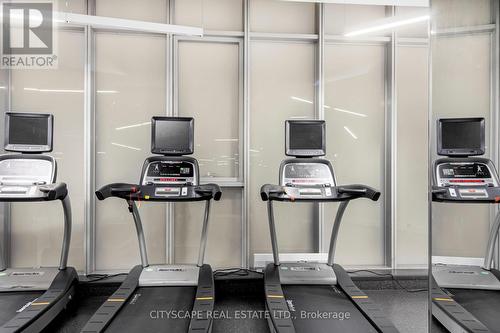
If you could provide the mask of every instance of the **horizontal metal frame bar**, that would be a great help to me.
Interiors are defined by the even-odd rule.
[[[242,31],[228,31],[210,30],[205,30],[204,35],[205,36],[209,37],[213,36],[230,37],[239,37],[243,38],[244,36],[244,32]]]
[[[250,40],[272,40],[295,41],[315,41],[319,40],[319,34],[301,34],[279,33],[266,33],[254,32],[250,32],[249,35]]]
[[[101,28],[97,29],[92,29],[94,33],[107,33],[117,35],[121,35],[142,36],[152,36],[160,38],[165,38],[165,34],[154,33],[135,31],[128,31],[113,29],[108,29]]]
[[[431,31],[431,35],[438,36],[447,35],[468,34],[472,34],[488,32],[494,32],[496,28],[496,24],[488,24],[484,25],[477,25],[473,26],[457,27],[440,29],[433,31]]]
[[[199,27],[159,23],[147,21],[135,20],[121,18],[100,16],[83,14],[78,14],[67,12],[54,12],[53,15],[56,20],[60,20],[62,24],[81,26],[91,26],[94,28],[108,28],[126,31],[138,31],[164,34],[168,35],[172,34],[185,35],[203,35],[203,29]]]
[[[238,44],[242,43],[243,39],[241,38],[234,37],[230,36],[221,36],[217,35],[219,36],[206,36],[202,37],[192,36],[175,36],[175,41],[178,42],[188,41],[189,42],[212,43],[219,43]]]
[[[85,27],[77,26],[67,26],[55,25],[54,30],[57,31],[78,31],[83,33],[85,31]]]

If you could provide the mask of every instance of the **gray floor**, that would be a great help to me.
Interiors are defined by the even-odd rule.
[[[399,329],[401,333],[427,333],[427,312],[428,292],[411,293],[401,290],[366,290],[365,292],[384,309],[395,325]],[[434,318],[431,323],[431,333],[444,333],[448,332],[445,328],[440,325]]]
[[[427,326],[427,302],[428,292],[422,292],[412,293],[402,290],[366,290],[365,293],[381,307],[385,310],[387,314],[392,320],[395,326],[399,329],[401,333],[425,333],[428,331]]]

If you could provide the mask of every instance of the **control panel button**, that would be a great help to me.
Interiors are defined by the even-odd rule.
[[[330,187],[326,187],[325,190],[325,195],[327,196],[331,196],[332,194],[331,188]]]
[[[180,188],[176,187],[158,187],[160,188],[156,188],[155,194],[159,196],[179,196],[180,190]]]
[[[188,188],[186,187],[182,187],[181,194],[181,196],[187,196],[188,190]]]
[[[457,194],[455,189],[453,188],[449,188],[449,192],[451,197],[457,197]]]

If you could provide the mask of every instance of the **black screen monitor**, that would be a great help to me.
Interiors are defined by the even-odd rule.
[[[484,154],[485,150],[485,122],[484,118],[444,118],[438,120],[437,129],[437,151],[438,155],[449,156],[471,156]]]
[[[29,153],[39,153],[52,151],[53,127],[53,115],[49,114],[27,113],[17,113],[7,112],[5,118],[5,136],[4,149],[7,151]]]
[[[185,155],[192,154],[194,150],[194,118],[174,117],[152,117],[152,146],[151,151],[156,154],[171,155]]]
[[[287,156],[306,157],[325,156],[325,121],[321,120],[287,120],[285,126],[286,144],[285,153]]]

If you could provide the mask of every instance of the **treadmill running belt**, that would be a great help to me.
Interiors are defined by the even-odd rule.
[[[190,313],[192,309],[196,291],[196,287],[187,286],[181,286],[166,287],[142,287],[137,289],[117,315],[106,330],[106,332],[139,332],[143,333],[150,332],[187,332],[190,321],[190,317],[185,315]],[[183,318],[171,318],[174,313]],[[166,313],[172,311],[168,317]]]
[[[338,332],[361,333],[378,332],[364,316],[340,290],[333,286],[305,285],[282,285],[283,292],[288,303],[296,332],[304,332],[325,333]],[[323,318],[318,318],[319,314],[324,314]]]
[[[23,308],[31,302],[42,295],[43,291],[33,291],[28,292],[2,292],[0,295],[0,326],[4,325],[7,322],[17,315],[19,310]]]
[[[500,291],[479,290],[465,289],[449,289],[445,289],[452,295],[453,299],[468,311],[493,332],[500,333],[500,315],[499,311],[500,307]]]

